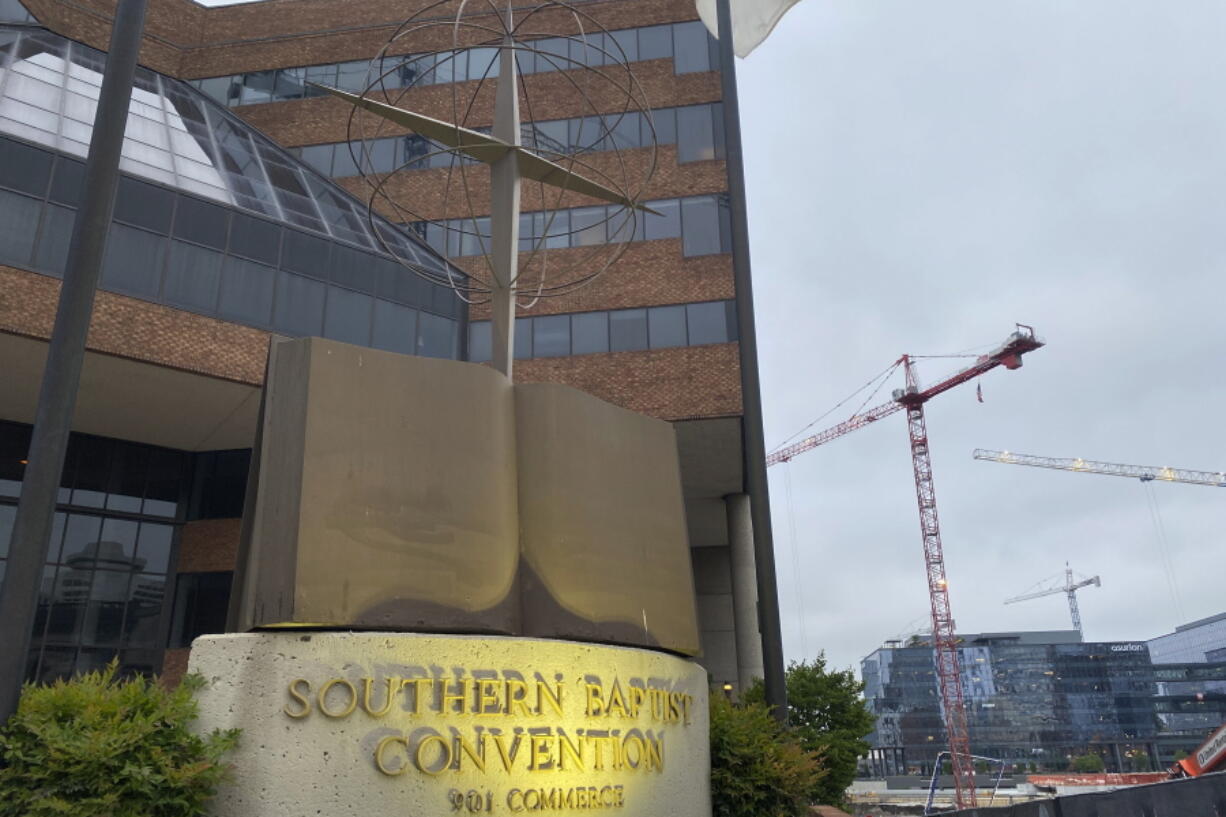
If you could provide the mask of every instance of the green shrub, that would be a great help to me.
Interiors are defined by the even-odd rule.
[[[715,694],[711,696],[711,780],[714,817],[793,817],[807,813],[810,795],[824,775],[818,754],[804,749],[793,734],[779,725],[762,704],[734,706],[722,696]]]
[[[219,759],[236,744],[239,730],[217,731],[203,738],[192,734],[187,727],[198,715],[193,693],[205,683],[201,676],[188,676],[174,691],[146,678],[117,679],[114,662],[107,669],[45,686],[26,685],[16,714],[0,730],[0,817],[196,817],[229,769]]]
[[[1073,758],[1070,765],[1070,770],[1079,773],[1102,773],[1105,769],[1105,763],[1103,759],[1100,755],[1093,753],[1087,753]]]

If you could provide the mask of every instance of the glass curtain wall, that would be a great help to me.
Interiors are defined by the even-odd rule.
[[[78,434],[71,435],[47,562],[40,583],[33,647],[28,658],[28,677],[45,681],[101,667],[115,657],[124,673],[159,671],[168,623],[164,602],[172,591],[179,527],[182,523],[188,477],[188,456],[178,451]],[[30,426],[0,421],[0,575],[5,566],[30,436]]]

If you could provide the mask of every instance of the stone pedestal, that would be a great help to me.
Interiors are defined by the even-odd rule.
[[[534,638],[283,631],[202,637],[193,644],[189,669],[204,676],[209,684],[200,694],[200,731],[234,727],[243,729],[231,779],[211,806],[214,817],[491,814],[598,812],[639,817],[706,817],[710,816],[707,673],[691,661],[651,650]]]

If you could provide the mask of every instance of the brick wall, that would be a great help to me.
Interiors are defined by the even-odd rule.
[[[278,0],[207,9],[185,0],[151,0],[143,61],[160,71],[188,77],[368,58],[386,41],[394,26],[426,3],[421,0]],[[517,379],[568,383],[623,406],[665,418],[735,415],[740,413],[737,345],[723,345],[517,362]],[[90,349],[250,383],[261,381],[269,333],[101,292],[90,338]],[[590,285],[569,296],[539,301],[530,314],[588,311],[734,298],[730,255],[684,258],[677,239],[630,244],[614,266]],[[292,146],[345,140],[350,110],[342,101],[328,98],[245,106],[234,111],[284,145]],[[49,334],[58,281],[0,268],[0,330],[46,338]],[[671,60],[658,60],[633,66],[643,96],[654,108],[719,100],[719,76],[714,72],[674,75]],[[115,0],[30,0],[30,9],[53,30],[105,49]],[[726,187],[724,162],[712,161],[677,164],[675,147],[664,146],[646,196],[659,198],[720,192]],[[576,5],[610,30],[695,19],[693,0],[609,0]],[[465,204],[442,205],[446,170],[405,173],[389,186],[394,196],[431,218],[467,215]],[[533,119],[557,119],[584,113],[564,75],[551,73],[527,77],[526,85],[534,100]],[[436,86],[410,90],[402,103],[439,115],[451,115],[452,88]],[[576,248],[550,251],[549,263],[574,269],[603,264],[609,257],[606,249]],[[627,171],[612,175],[636,193],[641,186],[648,150],[626,151]],[[587,201],[575,196],[541,198],[539,185],[524,186],[524,208],[573,206]],[[535,33],[577,33],[578,22],[564,14],[533,19]],[[449,45],[449,32],[426,34],[396,46],[402,52]],[[624,105],[625,95],[597,82],[597,107],[608,112]],[[493,109],[488,95],[477,100],[468,123],[487,125]],[[481,169],[470,174],[473,199],[483,202],[488,183]],[[615,157],[590,157],[599,170],[614,171]],[[363,200],[367,196],[360,179],[342,181]],[[434,12],[441,16],[455,10],[451,3]],[[486,317],[483,308],[475,307],[473,319]]]
[[[516,382],[547,382],[571,385],[611,403],[661,419],[672,420],[739,415],[741,411],[739,362],[737,344],[730,344],[515,361],[514,368]]]
[[[90,350],[249,384],[262,384],[270,333],[108,292],[99,291],[86,347]],[[0,331],[48,340],[53,324],[60,286],[59,279],[0,265]]]
[[[177,572],[182,573],[233,571],[236,565],[240,523],[240,519],[206,519],[186,523],[181,529]]]

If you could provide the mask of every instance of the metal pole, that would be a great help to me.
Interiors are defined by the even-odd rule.
[[[60,296],[45,367],[3,586],[0,590],[0,723],[6,722],[16,709],[25,672],[43,567],[46,560],[61,474],[74,412],[90,319],[118,181],[118,167],[145,17],[146,0],[119,0],[86,163],[81,205],[75,219]]]
[[[720,65],[733,257],[743,410],[742,429],[742,465],[747,492],[750,497],[759,604],[759,623],[763,649],[765,697],[776,718],[782,721],[788,717],[779,608],[767,479],[748,235],[744,174],[734,53],[729,0],[717,0]]]

